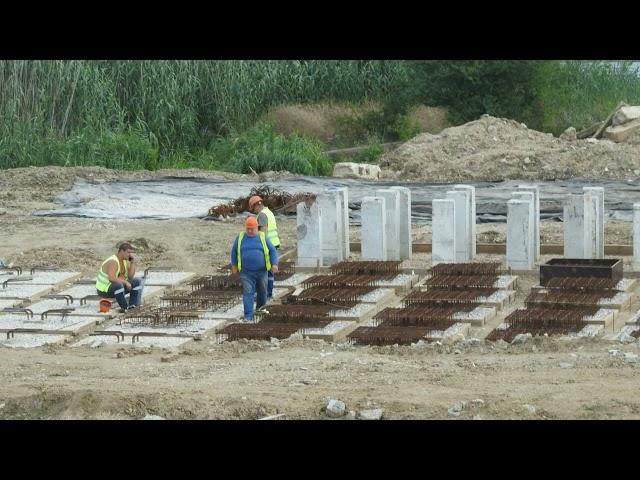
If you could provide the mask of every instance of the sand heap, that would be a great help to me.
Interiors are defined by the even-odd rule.
[[[640,177],[640,148],[636,145],[620,144],[604,139],[567,140],[554,137],[552,134],[535,131],[516,121],[483,115],[480,119],[463,125],[446,129],[436,135],[423,133],[381,157],[382,178],[443,182],[495,180],[514,179],[549,180],[573,177],[623,179]]]

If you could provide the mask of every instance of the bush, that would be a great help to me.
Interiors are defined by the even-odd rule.
[[[331,173],[332,164],[329,158],[323,153],[321,143],[307,138],[296,135],[286,136],[276,134],[271,126],[267,124],[259,124],[238,136],[219,140],[211,147],[211,151],[220,165],[229,170],[240,173],[251,173],[252,170],[258,173],[266,171],[280,171],[284,170],[305,175],[327,175]]]

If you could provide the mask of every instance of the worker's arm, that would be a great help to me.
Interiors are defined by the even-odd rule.
[[[231,269],[233,274],[234,274],[238,273],[237,262],[237,252],[238,238],[237,236],[232,247],[231,252]]]
[[[278,265],[277,265],[279,260],[277,250],[269,239],[266,239],[267,246],[269,250],[271,264],[272,266],[271,270],[274,274],[278,272]]]
[[[259,231],[265,233],[265,237],[267,235],[268,231],[268,218],[266,214],[262,212],[258,214],[257,218]]]
[[[132,280],[135,276],[136,270],[136,262],[135,255],[131,254],[129,262],[128,274],[128,278]]]

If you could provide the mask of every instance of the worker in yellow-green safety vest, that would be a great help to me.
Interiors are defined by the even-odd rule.
[[[124,242],[119,246],[117,254],[113,255],[105,260],[102,264],[99,271],[96,283],[96,288],[99,296],[105,298],[115,298],[121,308],[121,313],[140,304],[141,302],[143,285],[141,278],[134,278],[136,271],[136,264],[133,246],[129,243]],[[128,292],[130,297],[128,302],[126,296]]]
[[[267,239],[269,239],[275,248],[279,250],[280,244],[275,216],[271,210],[263,204],[263,199],[259,196],[252,196],[249,200],[249,210],[253,212],[257,215],[258,227],[259,231],[265,233]],[[267,297],[271,299],[274,285],[274,274],[270,272],[268,274]]]
[[[256,298],[256,310],[267,304],[267,272],[277,273],[278,253],[269,238],[262,232],[258,232],[258,220],[254,217],[248,217],[245,223],[245,231],[240,233],[235,240],[231,252],[231,258],[232,274],[239,274],[243,290],[244,319],[249,322],[253,322],[254,310],[254,295]]]

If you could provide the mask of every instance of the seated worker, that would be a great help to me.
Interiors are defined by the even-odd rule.
[[[99,296],[106,298],[115,298],[121,308],[120,313],[141,304],[143,284],[141,278],[134,278],[136,270],[134,253],[134,249],[130,243],[122,243],[119,247],[117,254],[111,256],[102,263],[98,276],[96,284],[96,288]],[[127,301],[126,294],[130,294],[129,302]]]
[[[262,232],[258,232],[258,222],[255,217],[249,217],[245,222],[245,232],[241,232],[235,240],[231,252],[232,274],[239,274],[243,289],[244,320],[252,323],[254,314],[254,296],[257,292],[256,310],[267,304],[267,272],[277,273],[278,254],[272,243]]]

